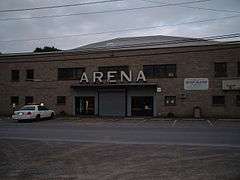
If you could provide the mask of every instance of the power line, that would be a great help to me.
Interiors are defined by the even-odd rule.
[[[194,3],[207,2],[212,0],[199,0],[197,1],[191,1],[179,3],[170,3],[159,5],[152,6],[148,6],[132,8],[117,9],[113,10],[98,11],[92,12],[73,13],[68,14],[54,15],[36,16],[30,17],[14,18],[10,18],[0,19],[0,21],[10,21],[29,20],[36,19],[53,18],[67,17],[72,16],[86,15],[95,14],[100,14],[109,13],[118,12],[131,11],[147,9],[157,8],[169,6],[177,6],[185,4],[192,4]]]
[[[140,30],[144,30],[151,29],[168,27],[184,25],[198,23],[210,22],[215,21],[226,19],[235,18],[239,18],[240,16],[240,15],[236,15],[232,16],[227,16],[219,18],[215,18],[200,20],[184,22],[182,23],[170,24],[155,26],[144,27],[138,28],[131,28],[119,30],[105,31],[93,33],[86,33],[78,34],[66,35],[51,37],[34,38],[30,39],[18,39],[4,40],[0,40],[0,43],[13,42],[30,41],[34,41],[52,39],[57,39],[73,37],[84,36],[96,35],[107,34],[111,34],[123,32],[133,31]]]
[[[12,9],[0,10],[0,13],[7,12],[13,12],[28,11],[38,10],[49,9],[53,9],[67,7],[73,7],[78,6],[89,5],[98,4],[107,3],[114,2],[125,1],[123,0],[104,0],[102,1],[85,2],[83,3],[69,4],[62,5],[46,6],[38,7],[28,8],[16,9]]]
[[[176,40],[170,41],[166,41],[158,44],[163,45],[176,44],[188,42],[196,42],[207,41],[202,38],[207,38],[212,40],[217,39],[226,39],[227,35],[228,36],[231,38],[234,36],[240,36],[240,33],[235,33],[233,34],[228,34],[216,36],[211,36],[199,38],[191,38],[186,40],[182,40],[182,42],[178,42]],[[174,52],[160,52],[157,54],[171,54],[189,52],[197,52],[212,51],[219,50],[232,49],[232,47],[222,47],[218,46],[212,49],[206,49],[188,50],[182,50]],[[98,50],[100,50],[104,52],[108,51],[107,52],[115,50],[120,50],[118,49],[107,49],[94,48],[90,49],[82,49],[77,51],[79,52],[89,54],[95,53],[100,51]],[[216,42],[216,44],[209,44],[212,45],[229,45],[234,44],[232,45],[237,45],[236,48],[239,48],[240,42],[240,41],[232,41],[230,42]],[[41,62],[58,61],[63,61],[65,60],[61,60],[57,59],[58,60],[41,60]],[[71,52],[75,50],[64,50],[62,51],[58,51],[62,54],[60,55],[63,55],[62,52]],[[141,47],[144,45],[142,44],[139,44],[136,46],[133,47]],[[157,45],[157,43],[156,43],[152,45],[148,45],[149,47]],[[67,59],[70,60],[78,60],[75,58],[73,59],[69,58]],[[19,63],[26,62],[28,62],[25,60],[23,61],[19,61]],[[128,57],[135,56],[137,55],[128,55]],[[138,56],[143,56],[143,54],[138,54]],[[74,54],[72,55],[67,55],[70,56],[75,56]],[[37,58],[37,56],[33,57],[31,58]],[[0,62],[0,63],[4,63],[5,62]],[[120,46],[123,47],[125,46]],[[38,61],[33,61],[36,62]]]
[[[208,8],[202,7],[188,6],[179,5],[179,7],[181,7],[193,9],[204,10],[209,11],[220,12],[235,13],[240,13],[240,11],[231,10],[221,9]],[[156,4],[158,4],[161,2],[157,2],[152,0],[143,0],[141,1],[154,3]]]
[[[193,9],[205,10],[209,11],[220,12],[235,13],[240,13],[240,11],[231,10],[221,9],[206,8],[202,7],[188,6],[179,6],[181,7]]]

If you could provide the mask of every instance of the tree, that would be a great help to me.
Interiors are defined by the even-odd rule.
[[[33,52],[50,52],[57,51],[61,51],[61,50],[54,47],[55,46],[49,47],[50,46],[45,46],[42,48],[37,47]]]

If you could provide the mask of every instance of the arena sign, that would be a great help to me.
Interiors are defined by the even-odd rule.
[[[134,81],[137,82],[141,81],[142,82],[146,82],[146,78],[143,72],[144,71],[139,71],[135,80],[134,78],[133,80],[132,71],[129,71],[129,73],[123,72],[125,71],[120,71],[120,82],[124,82],[125,81],[130,82]],[[118,78],[117,77],[118,72],[116,71],[108,71],[106,75],[106,80],[107,82],[112,83],[117,82]],[[97,82],[103,82],[103,72],[93,72],[92,77],[93,78],[91,78],[94,83]],[[90,78],[89,77],[86,73],[87,72],[83,72],[83,73],[80,79],[80,83],[88,83]]]

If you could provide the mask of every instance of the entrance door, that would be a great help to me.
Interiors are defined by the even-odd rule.
[[[153,96],[133,96],[131,99],[131,112],[132,116],[153,116]]]
[[[95,109],[95,100],[93,96],[83,96],[79,97],[75,97],[75,114],[78,115],[94,115]]]
[[[102,116],[125,116],[126,109],[125,92],[123,91],[101,91],[103,92],[99,92],[99,115]]]

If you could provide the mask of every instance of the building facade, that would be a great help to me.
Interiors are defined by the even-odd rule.
[[[80,51],[65,51],[46,53],[5,54],[0,56],[0,115],[10,115],[13,110],[13,104],[15,104],[17,109],[26,104],[33,103],[43,103],[50,108],[56,111],[58,114],[63,113],[71,115],[96,116],[152,116],[167,117],[171,116],[180,117],[192,117],[194,116],[224,118],[240,118],[240,44],[221,44],[169,47],[156,47],[108,50]]]

